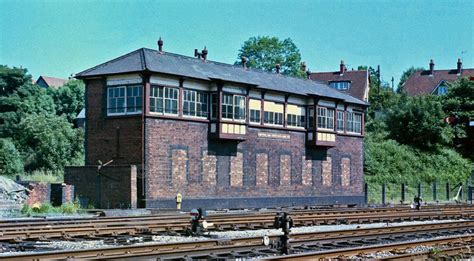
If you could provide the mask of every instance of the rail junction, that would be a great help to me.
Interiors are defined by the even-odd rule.
[[[41,219],[5,220],[0,222],[0,243],[4,249],[18,250],[10,255],[1,254],[0,258],[7,260],[28,260],[77,258],[100,259],[128,258],[132,260],[143,259],[174,259],[190,258],[194,259],[239,258],[264,258],[319,259],[323,257],[362,257],[382,251],[391,251],[389,257],[394,258],[411,257],[413,253],[407,253],[402,250],[421,245],[431,246],[440,253],[463,257],[471,255],[474,244],[474,206],[466,205],[458,206],[430,206],[418,211],[405,207],[352,209],[329,209],[321,210],[289,209],[285,210],[292,218],[294,227],[304,227],[321,225],[387,223],[385,227],[362,228],[306,233],[290,233],[289,240],[291,246],[289,255],[280,256],[282,244],[281,235],[270,235],[265,237],[217,238],[185,242],[157,243],[152,240],[153,235],[181,235],[189,232],[190,220],[188,214],[156,215],[129,217],[105,217],[70,219]],[[276,210],[238,213],[213,213],[205,217],[207,231],[229,231],[268,229],[274,227]],[[40,241],[57,240],[68,240],[75,241],[102,240],[113,244],[113,246],[94,249],[36,251],[32,252],[24,251],[32,241]],[[397,221],[445,220],[433,223],[410,225],[396,225]],[[142,244],[131,244],[129,239],[133,237],[142,237]],[[422,254],[418,250],[417,255],[432,255],[432,252]]]

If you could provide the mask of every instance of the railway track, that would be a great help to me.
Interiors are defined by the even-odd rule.
[[[323,257],[338,257],[361,256],[361,253],[371,253],[379,251],[398,249],[422,245],[461,244],[465,246],[473,246],[474,242],[473,234],[474,221],[460,221],[456,222],[450,222],[416,225],[392,226],[377,228],[368,228],[349,230],[307,233],[291,234],[290,240],[293,251],[298,254],[275,258],[316,259]],[[215,239],[202,241],[160,244],[156,243],[82,250],[66,250],[35,253],[25,253],[9,256],[4,255],[0,256],[1,260],[28,260],[51,259],[82,258],[93,259],[111,259],[115,258],[135,260],[152,258],[161,260],[181,258],[197,259],[208,258],[267,258],[278,254],[279,236],[271,236],[266,239],[262,237],[253,237],[230,239]],[[419,239],[411,242],[399,242],[408,240]]]
[[[190,225],[189,215],[156,215],[154,216],[128,217],[113,217],[77,219],[43,220],[36,221],[28,220],[4,221],[0,222],[0,241],[11,241],[18,242],[28,240],[45,240],[55,238],[69,239],[76,237],[91,238],[105,236],[157,234],[186,231]],[[419,211],[406,208],[388,209],[378,209],[362,211],[358,210],[350,211],[294,211],[290,212],[296,226],[324,225],[329,224],[343,224],[410,221],[417,220],[448,219],[474,219],[474,207],[452,207],[447,209],[429,208]],[[275,212],[264,213],[234,214],[216,214],[206,217],[206,221],[215,225],[207,229],[212,231],[271,228],[273,225]]]

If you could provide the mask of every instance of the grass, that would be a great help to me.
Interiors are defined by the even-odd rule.
[[[19,175],[21,180],[24,181],[32,181],[50,183],[63,183],[64,181],[64,173],[63,171],[41,170],[34,170],[36,171],[28,172]],[[16,176],[11,179],[16,179]]]
[[[76,199],[76,201],[72,203],[65,203],[58,207],[53,206],[49,203],[36,204],[32,206],[25,204],[20,212],[24,215],[28,216],[32,216],[40,214],[44,215],[45,214],[76,214],[81,212],[80,205],[79,207],[79,203]]]

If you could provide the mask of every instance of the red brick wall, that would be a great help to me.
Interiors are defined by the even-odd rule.
[[[49,203],[50,201],[50,195],[51,191],[50,188],[50,184],[48,183],[28,182],[28,184],[22,184],[25,186],[30,190],[29,197],[26,201],[26,205],[27,204],[31,206],[35,204]]]
[[[137,208],[137,167],[133,165],[120,165],[116,166],[112,165],[103,167],[100,172],[100,179],[97,170],[97,166],[69,167],[65,167],[65,183],[75,185],[76,195],[84,204],[85,200],[99,208]],[[100,195],[97,193],[100,189]]]
[[[337,147],[328,149],[305,146],[305,132],[271,130],[259,128],[249,128],[246,140],[239,143],[231,141],[208,140],[208,124],[192,122],[148,118],[146,124],[146,189],[148,206],[154,206],[154,202],[167,199],[172,200],[179,191],[185,199],[274,197],[345,196],[363,196],[363,141],[362,137],[337,136]],[[341,158],[350,159],[350,185],[342,186]],[[290,139],[276,139],[257,137],[259,132],[274,132],[282,134],[290,134]],[[322,180],[323,172],[330,174],[331,186],[323,186]],[[181,178],[179,184],[173,181],[178,169]],[[180,162],[176,155],[182,155]],[[325,160],[330,156],[330,162]],[[185,165],[182,159],[187,159]],[[263,172],[257,174],[257,169]]]
[[[105,163],[113,159],[113,165],[126,165],[130,164],[137,165],[141,165],[142,161],[142,115],[133,115],[117,117],[106,117],[106,96],[104,80],[96,79],[98,80],[87,80],[86,85],[87,120],[86,127],[86,165],[97,165],[99,160]]]

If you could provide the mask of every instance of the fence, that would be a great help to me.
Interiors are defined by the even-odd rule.
[[[415,196],[420,196],[424,202],[435,202],[439,203],[454,202],[467,202],[472,203],[473,198],[474,188],[465,184],[468,182],[452,184],[448,182],[434,182],[432,183],[428,183],[406,184],[402,183],[366,184],[365,191],[368,204],[388,204],[413,203]]]

